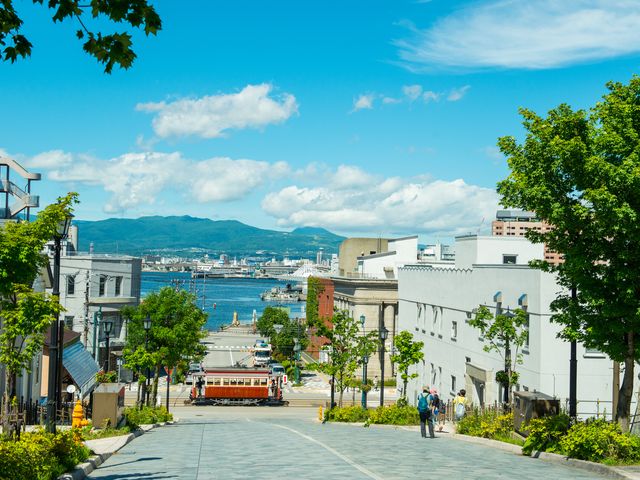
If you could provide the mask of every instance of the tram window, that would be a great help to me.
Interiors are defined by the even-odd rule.
[[[220,378],[215,378],[214,383],[214,385],[220,386],[222,383],[222,379]]]
[[[267,385],[267,380],[266,378],[262,378],[261,380],[260,378],[260,384],[263,385]]]
[[[224,378],[223,381],[223,385],[227,386],[228,385],[230,384],[230,379],[228,378]]]
[[[254,378],[252,384],[255,386],[259,386],[260,384],[260,379],[258,378]]]
[[[238,380],[237,378],[233,378],[232,377],[230,385],[231,384],[232,385],[238,385]]]
[[[251,385],[251,379],[240,379],[239,381],[239,385]]]
[[[206,385],[213,385],[214,383],[214,377],[206,377]]]

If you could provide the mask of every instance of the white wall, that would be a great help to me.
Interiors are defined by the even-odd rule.
[[[388,252],[371,255],[358,258],[358,272],[369,278],[397,278],[398,267],[402,266],[409,263],[413,263],[417,261],[418,247],[418,235],[399,239],[389,240],[388,244],[389,250]]]
[[[455,262],[457,268],[469,268],[475,264],[503,264],[503,255],[516,255],[516,265],[527,265],[530,260],[537,259],[544,259],[544,248],[543,244],[534,244],[525,238],[521,237],[487,236],[467,236],[457,237],[455,248],[456,253]]]
[[[523,354],[523,364],[519,366],[521,388],[525,387],[559,397],[564,407],[568,397],[569,343],[558,339],[559,326],[550,322],[550,303],[560,290],[552,275],[520,265],[477,265],[470,269],[440,269],[414,265],[401,268],[399,272],[399,302],[398,331],[407,330],[413,334],[415,339],[424,342],[425,361],[415,368],[420,377],[410,382],[407,398],[412,402],[423,384],[434,386],[440,390],[442,398],[448,399],[463,387],[467,390],[467,397],[478,403],[482,395],[487,404],[500,399],[499,387],[495,382],[495,372],[504,368],[503,359],[496,353],[488,353],[483,350],[485,344],[479,337],[479,332],[467,323],[467,313],[481,305],[486,305],[495,312],[494,294],[502,292],[502,308],[518,309],[518,300],[523,294],[527,295],[530,329],[529,347]],[[587,353],[583,345],[578,345],[578,413],[583,414],[594,414],[597,400],[610,402],[612,388],[611,361],[602,355]],[[487,372],[483,391],[469,373]],[[452,338],[452,322],[457,322],[457,338]],[[600,412],[608,406],[611,412],[610,403],[601,403]],[[456,378],[455,389],[451,384],[452,375]]]

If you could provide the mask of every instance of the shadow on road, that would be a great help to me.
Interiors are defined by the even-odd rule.
[[[109,468],[116,467],[128,464],[142,462],[142,461],[161,460],[164,458],[162,457],[143,457],[138,459],[126,462],[116,463],[118,464],[110,464],[102,468],[106,470]]]

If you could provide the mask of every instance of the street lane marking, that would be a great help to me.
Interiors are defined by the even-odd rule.
[[[233,357],[232,352],[230,349],[228,352],[229,353],[231,365],[234,365],[234,361]]]
[[[355,462],[346,456],[331,447],[312,437],[291,428],[282,425],[274,424],[269,424],[276,427],[284,429],[296,434],[306,439],[307,440],[317,444],[344,461],[364,474],[369,477],[375,480],[384,480],[384,478],[369,470],[365,467]]]

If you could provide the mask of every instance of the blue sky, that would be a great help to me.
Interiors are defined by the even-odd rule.
[[[640,46],[640,2],[627,0],[528,1],[371,0],[363,1],[204,1],[155,3],[164,23],[157,38],[135,34],[136,61],[130,70],[105,75],[97,63],[82,52],[74,21],[53,25],[45,8],[17,2],[26,34],[35,46],[31,58],[16,64],[0,63],[1,112],[0,119],[0,151],[44,176],[35,187],[43,205],[71,190],[80,192],[79,219],[185,214],[216,219],[235,219],[260,227],[288,230],[301,226],[319,226],[347,235],[401,235],[419,233],[423,241],[446,240],[457,234],[486,230],[499,204],[494,185],[508,174],[506,163],[495,147],[498,136],[523,134],[517,109],[524,106],[542,114],[563,101],[577,108],[591,106],[604,94],[607,80],[627,82],[638,69]]]

